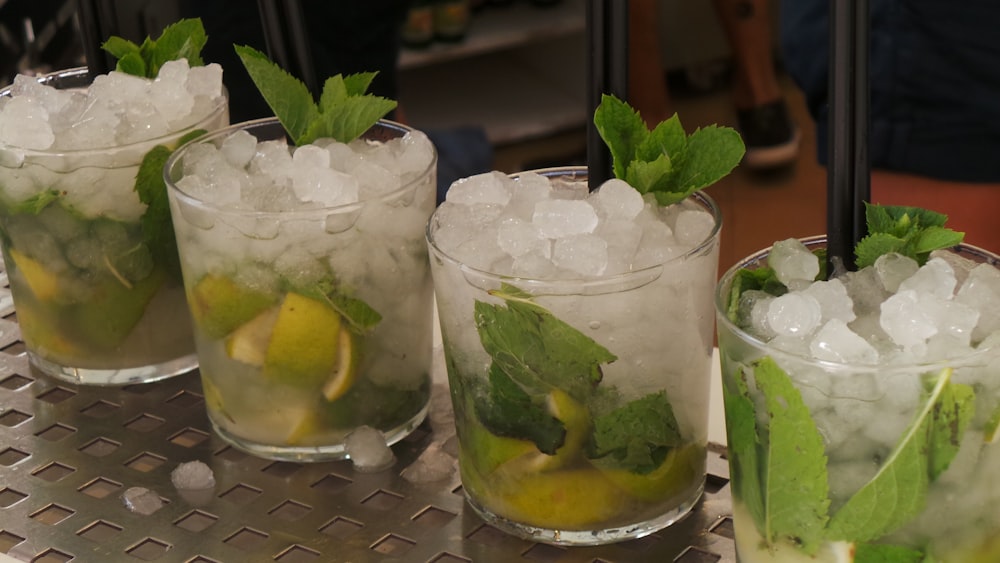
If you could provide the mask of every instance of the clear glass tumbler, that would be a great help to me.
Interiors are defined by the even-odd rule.
[[[538,279],[503,275],[475,268],[441,250],[442,212],[431,217],[427,232],[440,323],[458,437],[463,488],[470,506],[489,523],[513,535],[553,544],[596,545],[644,536],[684,518],[703,494],[706,460],[710,365],[713,346],[712,288],[716,282],[721,214],[712,200],[700,192],[680,204],[705,213],[708,235],[679,255],[654,265],[616,275],[579,276],[572,279]],[[587,169],[569,167],[534,171],[562,181],[551,189],[587,192]]]
[[[128,144],[81,150],[37,150],[0,144],[0,241],[18,321],[31,364],[48,375],[78,384],[117,385],[154,381],[188,371],[197,366],[191,327],[164,194],[139,189],[137,178],[146,155],[174,150],[187,135],[228,126],[228,106],[224,95],[195,123],[164,136]],[[39,78],[40,82],[60,90],[88,88],[92,79],[85,67],[58,72]],[[163,159],[151,158],[153,168],[162,167]],[[11,97],[10,86],[0,96]]]
[[[887,262],[805,289],[759,291],[773,249],[765,249],[743,260],[721,277],[716,299],[737,556],[742,563],[779,562],[908,561],[954,563],[1000,561],[1000,489],[995,485],[1000,463],[997,429],[1000,418],[1000,357],[997,306],[1000,301],[1000,256],[964,244],[934,255],[941,259],[903,284]],[[855,305],[822,309],[826,318],[807,338],[791,335],[779,310],[811,296],[826,304],[849,296]],[[910,319],[902,324],[923,325],[920,340],[901,336],[906,328],[890,318]],[[920,303],[930,303],[929,313],[954,320],[925,322]],[[916,297],[933,277],[941,283],[930,297]],[[825,238],[802,240],[813,251],[825,249]],[[792,298],[778,306],[771,300],[779,293]],[[773,338],[759,327],[782,327]],[[960,313],[979,308],[984,312],[964,319]],[[914,261],[908,273],[918,271]]]
[[[211,203],[184,183],[192,168],[186,161],[209,144],[230,152],[229,142],[251,137],[259,144],[245,156],[274,150],[291,164],[288,146],[264,144],[286,138],[281,123],[272,118],[233,125],[182,147],[168,161],[165,172],[194,331],[209,418],[217,434],[239,448],[265,458],[306,461],[346,458],[345,439],[356,427],[368,426],[381,431],[389,445],[403,438],[423,422],[429,401],[432,348],[433,292],[423,232],[436,200],[436,157],[432,150],[420,169],[382,184],[378,195],[344,205],[297,204],[282,211],[259,211],[287,194],[271,184],[254,198]],[[356,145],[398,142],[412,129],[384,119],[371,128]],[[250,186],[264,174],[252,163],[239,170]],[[208,190],[224,189],[223,180],[211,180]],[[375,161],[373,157],[356,161],[359,168]],[[330,152],[346,150],[344,144],[335,144]],[[407,148],[396,157],[406,160]]]

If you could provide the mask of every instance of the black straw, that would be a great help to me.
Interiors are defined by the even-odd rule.
[[[628,0],[589,0],[587,4],[588,57],[588,88],[587,103],[592,115],[600,103],[603,94],[611,94],[623,100],[628,100],[628,17],[629,13]],[[597,131],[592,119],[588,119],[587,144],[588,182],[592,190],[613,176],[612,158],[609,150]]]
[[[869,26],[868,0],[835,0],[830,3],[830,34],[829,115],[827,240],[828,272],[832,273],[838,264],[848,269],[854,269],[853,248],[866,232],[864,205],[870,198],[870,170],[868,144],[869,116],[868,38]]]
[[[114,30],[112,19],[102,12],[99,0],[78,0],[77,4],[78,8],[77,12],[89,74],[93,77],[103,74],[107,74],[112,68],[109,62],[108,56],[100,46],[111,36],[119,34]]]
[[[288,72],[302,80],[314,97],[318,97],[321,89],[312,59],[312,54],[301,0],[258,0],[258,7],[265,38],[269,58]]]

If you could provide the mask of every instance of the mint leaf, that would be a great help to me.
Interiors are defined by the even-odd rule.
[[[824,537],[824,527],[828,520],[829,503],[827,471],[823,440],[800,394],[789,377],[771,357],[764,357],[754,365],[753,372],[757,387],[763,393],[769,421],[766,458],[764,462],[764,539],[772,544],[781,541],[788,541],[799,546],[806,553],[815,555]]]
[[[925,561],[925,555],[922,551],[902,546],[863,543],[855,546],[855,552],[854,563],[921,563]]]
[[[874,477],[851,497],[831,518],[829,532],[831,538],[855,541],[872,541],[896,529],[917,515],[924,508],[930,478],[928,470],[931,428],[934,422],[934,412],[937,404],[946,395],[952,371],[949,367],[937,376],[935,384],[923,407]]]
[[[742,502],[752,516],[758,530],[763,534],[766,529],[764,492],[767,486],[761,463],[761,451],[762,441],[758,435],[757,422],[754,404],[749,394],[745,369],[740,369],[733,378],[725,378],[723,382],[723,394],[726,429],[729,443],[727,449],[733,474],[731,481],[733,498]],[[723,373],[732,373],[729,369]]]
[[[27,199],[12,205],[9,208],[9,213],[14,214],[27,214],[36,215],[46,208],[50,204],[62,197],[59,191],[50,189],[38,193],[32,196]]]
[[[180,20],[164,28],[157,40],[147,37],[141,45],[117,36],[112,36],[100,46],[118,60],[116,67],[117,71],[148,78],[156,78],[163,64],[172,60],[187,59],[189,66],[200,66],[204,64],[201,52],[207,42],[207,36],[201,21],[198,17]]]
[[[640,474],[646,474],[660,466],[670,449],[682,443],[678,424],[665,392],[660,391],[630,402],[606,414],[595,418],[589,457],[613,460],[615,466]]]
[[[653,193],[660,205],[668,205],[681,201],[694,192],[712,184],[731,172],[743,157],[745,146],[739,134],[730,128],[713,126],[700,129],[687,136],[676,114],[649,131],[640,115],[626,103],[611,95],[604,95],[594,115],[595,126],[611,152],[615,176],[626,181],[641,193]]]
[[[931,481],[936,480],[948,467],[958,452],[964,435],[975,413],[975,393],[971,386],[964,384],[948,383],[941,394],[940,399],[934,406],[930,440],[929,471]]]
[[[336,75],[326,80],[318,104],[304,84],[268,59],[266,55],[248,46],[235,46],[236,51],[256,86],[296,146],[309,144],[320,138],[332,138],[343,143],[347,143],[359,137],[398,105],[395,101],[365,93],[377,73],[360,73],[346,76]]]
[[[625,179],[627,169],[635,158],[639,147],[649,134],[648,130],[641,116],[624,102],[613,96],[603,95],[602,100],[594,115],[594,123],[600,135],[609,148],[612,156],[614,173],[617,178]]]
[[[543,399],[531,397],[494,362],[490,367],[488,379],[489,384],[486,400],[475,401],[476,414],[482,425],[495,435],[530,440],[545,454],[554,455],[557,449],[564,444],[566,432],[564,425],[549,413],[545,406]]]
[[[957,245],[963,240],[965,234],[944,228],[947,217],[942,214],[916,207],[896,206],[885,206],[866,203],[866,219],[868,235],[858,242],[855,249],[856,264],[859,269],[873,264],[877,258],[890,252],[896,252],[915,259],[921,265],[925,263],[932,251]]]
[[[382,321],[382,315],[363,300],[346,295],[337,284],[335,276],[329,266],[324,264],[328,270],[328,275],[319,282],[308,286],[290,283],[285,279],[286,289],[314,299],[327,302],[332,307],[347,321],[349,327],[355,334],[364,335],[368,333]]]
[[[727,307],[727,318],[734,323],[738,323],[738,315],[740,298],[744,292],[752,290],[764,291],[777,297],[788,292],[788,288],[778,279],[774,269],[768,266],[764,266],[756,269],[742,269],[735,272],[730,288]]]
[[[263,97],[295,144],[301,146],[312,123],[318,120],[320,113],[306,85],[269,60],[265,54],[249,46],[234,46],[236,51],[248,73]]]
[[[544,393],[553,388],[560,388],[582,403],[586,402],[603,376],[599,365],[615,361],[617,357],[578,330],[558,319],[548,311],[527,299],[520,289],[505,284],[500,290],[490,293],[506,300],[506,307],[476,300],[474,308],[475,323],[484,348],[498,366],[523,387],[533,392]]]

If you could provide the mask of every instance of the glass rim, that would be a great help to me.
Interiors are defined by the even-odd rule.
[[[39,150],[0,143],[0,149],[14,151],[26,159],[42,157],[47,158],[69,157],[78,158],[93,154],[99,154],[106,155],[109,151],[128,150],[146,145],[150,147],[167,144],[193,131],[197,130],[207,123],[218,117],[220,113],[228,109],[228,92],[223,85],[222,95],[208,113],[183,128],[158,136],[122,144],[74,149]],[[34,77],[38,82],[43,83],[59,78],[70,79],[77,79],[91,76],[87,67],[76,67],[48,73]],[[13,97],[10,93],[14,85],[11,84],[0,89],[0,97]]]
[[[565,290],[570,293],[579,293],[582,289],[585,293],[608,286],[621,286],[625,281],[637,278],[652,277],[651,281],[660,275],[664,267],[674,263],[680,263],[701,254],[718,238],[722,225],[722,212],[716,202],[703,189],[689,195],[711,214],[713,221],[713,228],[704,239],[683,253],[663,262],[624,272],[594,276],[578,276],[571,278],[539,278],[502,274],[466,264],[441,249],[435,241],[433,234],[437,209],[431,216],[426,228],[425,237],[434,254],[448,261],[465,274],[515,284],[522,290],[568,286],[574,288]],[[589,169],[585,166],[558,166],[526,170],[507,175],[515,179],[521,175],[530,172],[549,177],[554,176],[573,176],[575,180],[587,180]]]
[[[884,363],[871,364],[849,363],[808,357],[798,353],[776,348],[739,327],[727,315],[729,292],[732,280],[737,272],[750,264],[759,267],[773,249],[773,245],[748,255],[729,268],[720,278],[714,292],[714,299],[717,327],[724,327],[742,342],[775,356],[793,359],[798,362],[821,367],[826,372],[848,371],[852,373],[863,372],[892,373],[916,370],[929,371],[963,365],[975,362],[977,358],[996,351],[997,345],[974,349],[967,355],[914,362]],[[958,249],[983,259],[983,263],[988,263],[996,267],[1000,264],[1000,256],[977,246],[963,242],[946,250]],[[813,247],[826,243],[828,237],[824,234],[805,237],[797,239],[808,247]]]
[[[438,158],[436,147],[428,140],[432,156],[426,168],[417,173],[413,179],[401,184],[398,188],[374,197],[351,203],[280,211],[261,211],[250,209],[239,209],[231,206],[208,202],[190,194],[178,186],[173,178],[175,167],[179,166],[185,154],[195,145],[220,140],[238,131],[266,127],[277,127],[286,135],[284,127],[277,117],[273,116],[235,123],[190,140],[174,150],[165,163],[162,174],[168,190],[187,204],[210,210],[217,213],[239,215],[253,215],[259,217],[280,217],[287,218],[291,215],[304,216],[315,214],[345,213],[361,209],[371,203],[393,199],[419,185],[436,169]],[[389,119],[381,119],[365,133],[380,126],[403,134],[420,130]],[[290,148],[295,146],[289,142]]]

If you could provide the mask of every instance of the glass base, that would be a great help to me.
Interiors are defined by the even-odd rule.
[[[480,517],[492,526],[506,533],[530,541],[563,546],[596,546],[641,538],[670,526],[684,519],[700,500],[704,492],[704,481],[689,498],[673,509],[653,519],[612,528],[589,530],[563,530],[542,528],[515,522],[492,513],[473,499],[466,493],[466,501]]]
[[[297,447],[293,446],[280,446],[255,442],[233,434],[216,424],[209,415],[210,424],[217,436],[232,446],[242,451],[258,457],[282,461],[305,462],[316,462],[340,460],[349,458],[343,442],[320,446]],[[422,424],[428,412],[429,405],[425,404],[419,412],[406,422],[392,429],[383,432],[387,445],[392,445],[406,437]]]
[[[117,369],[103,369],[81,368],[62,365],[49,361],[28,350],[28,356],[31,366],[41,372],[56,379],[80,385],[111,386],[118,386],[148,383],[158,381],[186,373],[198,367],[197,356],[193,353],[169,361],[151,365]]]

